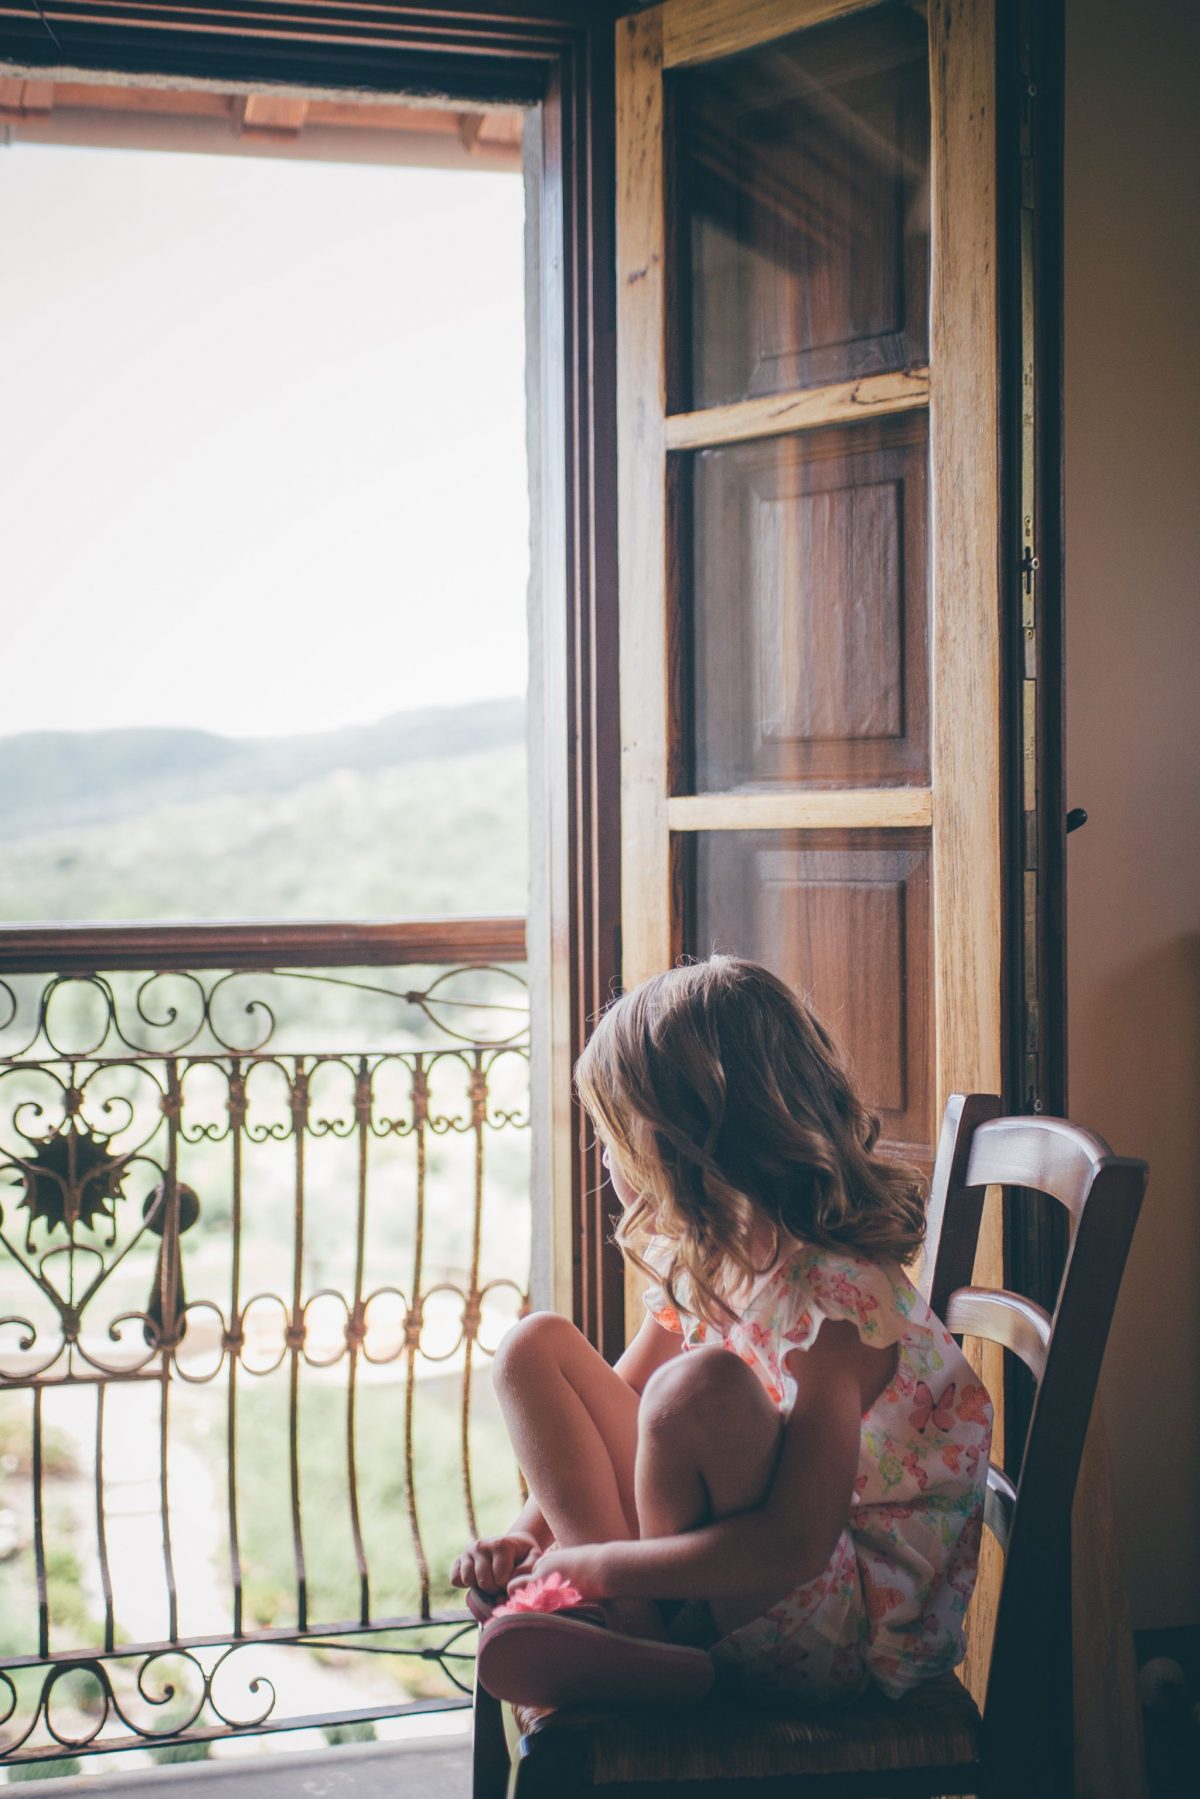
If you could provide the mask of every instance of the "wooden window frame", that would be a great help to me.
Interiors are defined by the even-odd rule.
[[[571,1095],[571,1069],[597,1013],[615,990],[619,975],[619,758],[617,680],[613,70],[615,5],[593,0],[529,0],[518,10],[497,0],[474,0],[469,11],[448,5],[360,5],[341,0],[205,0],[204,7],[90,5],[78,0],[0,0],[0,73],[46,80],[133,76],[256,83],[540,106],[538,237],[544,620],[541,669],[543,727],[533,747],[532,777],[545,783],[546,904],[530,922],[531,952],[544,958],[542,1090],[549,1124],[556,1305],[565,1306],[602,1353],[614,1357],[624,1343],[623,1264],[609,1236],[610,1197],[594,1142]],[[0,935],[0,970],[39,967],[117,947],[115,932],[49,928]],[[229,926],[187,926],[153,952],[168,965],[234,950]],[[337,961],[390,959],[385,932],[377,944],[341,944]]]

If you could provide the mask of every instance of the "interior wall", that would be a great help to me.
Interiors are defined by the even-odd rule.
[[[1191,0],[1066,0],[1065,235],[1065,443],[1068,803],[1088,809],[1089,823],[1068,840],[1069,1113],[1105,1136],[1116,1150],[1149,1160],[1150,1184],[1106,1358],[1103,1387],[1114,1460],[1119,1524],[1135,1629],[1200,1622],[1200,893],[1200,253],[1200,145],[1197,140],[1196,78],[1200,68],[1200,8]]]

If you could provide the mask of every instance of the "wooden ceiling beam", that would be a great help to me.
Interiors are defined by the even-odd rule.
[[[389,103],[329,101],[316,100],[311,103],[308,119],[309,125],[371,130],[398,131],[436,135],[457,135],[461,114],[441,107],[426,107]]]
[[[0,81],[0,115],[11,116],[27,116],[31,114],[49,114],[55,105],[55,86],[54,82],[3,77]]]
[[[469,112],[459,115],[458,125],[459,135],[464,149],[469,153],[474,150],[479,139],[484,116],[481,112]]]
[[[239,127],[244,133],[264,131],[297,134],[303,126],[309,111],[308,99],[266,92],[246,96],[240,111]]]
[[[224,121],[234,139],[245,139],[247,151],[294,150],[300,139],[318,155],[323,132],[353,131],[396,141],[410,140],[410,155],[397,158],[421,166],[421,140],[429,141],[433,166],[443,166],[449,145],[483,167],[519,167],[525,110],[516,104],[467,109],[399,101],[311,99],[268,89],[242,94],[211,88],[180,89],[154,84],[30,81],[20,76],[0,78],[0,118],[29,142],[86,142],[87,116],[97,116],[98,142],[112,142],[108,120],[130,119],[134,142],[146,145],[145,126],[160,117],[166,132],[178,128],[190,144],[189,127],[211,128]]]
[[[520,108],[507,107],[489,110],[484,113],[478,139],[480,145],[501,145],[515,148],[520,146],[523,133],[524,115]]]
[[[199,89],[179,90],[152,86],[142,87],[74,82],[55,83],[55,105],[60,108],[142,115],[160,115],[187,118],[233,117],[235,97],[231,94]]]

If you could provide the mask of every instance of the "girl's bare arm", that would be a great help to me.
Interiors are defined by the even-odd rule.
[[[641,1395],[653,1371],[682,1351],[683,1337],[662,1327],[651,1315],[647,1314],[634,1338],[614,1365],[615,1369],[632,1389]]]

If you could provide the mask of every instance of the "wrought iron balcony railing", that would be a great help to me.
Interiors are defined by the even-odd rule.
[[[0,971],[0,1759],[27,1761],[397,1715],[466,1703],[473,1643],[445,1580],[450,1557],[466,1533],[502,1524],[520,1489],[491,1400],[486,1362],[505,1326],[526,1307],[531,1229],[528,1172],[528,1008],[520,920],[446,926],[324,929],[119,931],[60,943],[58,966],[38,972],[39,950],[6,932]]]

